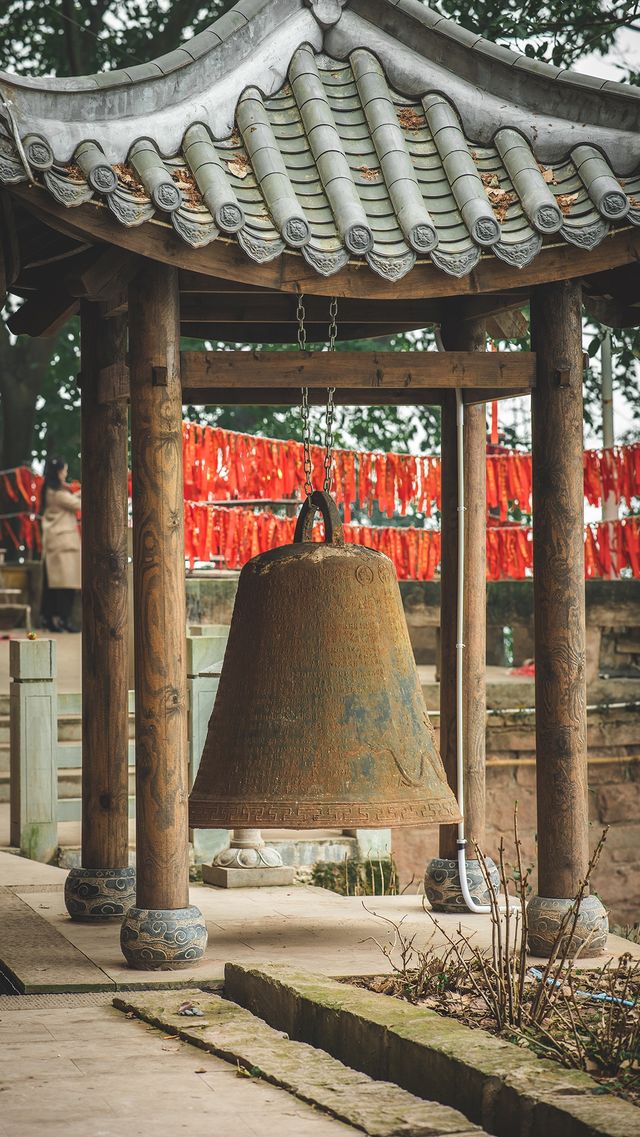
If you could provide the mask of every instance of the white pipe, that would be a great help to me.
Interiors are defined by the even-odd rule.
[[[474,914],[489,914],[492,906],[479,904],[473,898],[469,888],[466,863],[466,846],[464,812],[464,731],[463,706],[464,612],[465,553],[465,532],[464,439],[464,404],[461,389],[456,389],[457,486],[458,491],[457,520],[457,571],[456,684],[456,747],[457,799],[461,817],[457,833],[457,855],[461,892],[467,908]],[[502,906],[499,911],[507,911]],[[509,907],[510,912],[516,910]]]

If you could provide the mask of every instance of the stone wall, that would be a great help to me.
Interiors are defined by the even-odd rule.
[[[600,864],[593,877],[594,889],[609,909],[612,923],[623,925],[640,922],[640,753],[610,756],[599,747],[589,764],[590,845],[594,847],[604,827],[610,826]],[[519,830],[527,866],[536,864],[536,811],[535,766],[533,752],[519,751],[508,755],[504,751],[489,755],[487,766],[487,824],[485,852],[496,859],[501,835],[504,839],[507,858],[513,858],[513,804],[518,803]],[[414,877],[414,888],[421,880],[426,862],[438,853],[438,827],[395,829],[392,834],[392,846],[403,887]],[[640,729],[636,729],[640,744]]]

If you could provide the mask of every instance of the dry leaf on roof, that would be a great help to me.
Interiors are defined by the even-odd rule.
[[[502,189],[488,188],[487,195],[492,205],[497,218],[501,223],[505,220],[508,209],[517,199],[515,193],[510,192]]]
[[[578,198],[578,193],[572,194],[560,194],[556,196],[556,201],[563,215],[568,215],[570,212],[572,207]]]
[[[247,157],[243,152],[238,152],[233,157],[227,159],[229,173],[240,179],[244,179],[251,171],[251,166]]]
[[[69,164],[65,169],[66,176],[72,181],[77,182],[81,182],[85,180],[85,176],[80,168],[77,164]]]
[[[371,169],[367,165],[363,165],[358,168],[364,180],[369,181],[373,181],[380,177],[380,168]]]
[[[473,150],[470,152],[472,158],[474,162],[478,162],[478,156],[477,151]]]
[[[172,171],[171,176],[174,181],[182,193],[186,205],[194,208],[199,206],[201,202],[200,196],[195,179],[192,173],[185,168],[179,168]]]
[[[123,163],[119,163],[113,166],[120,181],[125,189],[137,196],[146,197],[146,192],[143,185],[137,176],[133,173],[131,169]]]
[[[397,115],[400,125],[406,129],[413,130],[421,128],[425,125],[425,119],[412,107],[401,107],[397,109]]]
[[[556,178],[553,169],[549,167],[545,167],[542,163],[538,163],[539,169],[546,184],[556,184]]]
[[[492,187],[499,188],[500,186],[498,175],[494,173],[484,172],[486,173],[481,173],[481,179],[485,187]]]
[[[240,145],[240,135],[237,127],[234,127],[230,136],[229,141],[235,145]]]
[[[640,209],[640,200],[633,196],[629,196],[629,200],[630,204],[633,209]]]

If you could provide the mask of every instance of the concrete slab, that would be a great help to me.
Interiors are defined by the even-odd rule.
[[[127,968],[119,948],[119,925],[75,923],[68,918],[61,893],[17,893],[34,914],[103,972],[117,989],[187,986],[222,979],[226,961],[245,963],[282,962],[320,971],[327,976],[384,973],[392,969],[379,945],[391,943],[392,929],[385,919],[400,923],[405,936],[416,935],[416,947],[443,948],[446,936],[430,920],[417,896],[346,898],[322,889],[301,886],[231,890],[194,886],[190,891],[190,902],[201,908],[209,929],[209,943],[204,961],[196,967],[175,972],[144,972]],[[460,925],[478,946],[490,947],[491,933],[489,916],[438,915],[439,927],[452,936]],[[640,946],[611,935],[607,952],[614,957],[626,952],[640,959]],[[600,966],[608,956],[583,961],[584,966]]]
[[[105,1137],[150,1137],[188,1133],[190,1137],[210,1137],[213,1133],[231,1137],[339,1137],[355,1133],[351,1127],[318,1112],[282,1090],[249,1077],[238,1077],[235,1069],[215,1056],[163,1037],[164,1032],[149,1028],[137,1020],[130,1020],[110,1006],[102,1005],[31,1010],[22,998],[14,998],[12,1008],[0,1008],[0,1026],[6,1034],[2,1041],[0,1137],[84,1137],[89,1132]]]
[[[9,853],[0,849],[0,887],[15,887],[24,886],[57,884],[62,889],[67,875],[66,870],[50,865],[31,860],[16,854]]]

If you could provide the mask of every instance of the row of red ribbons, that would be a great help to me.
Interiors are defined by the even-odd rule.
[[[273,440],[190,423],[183,423],[184,492],[186,501],[217,501],[240,499],[275,501],[301,495],[304,482],[303,449],[299,442]],[[370,514],[374,503],[390,517],[398,509],[405,516],[409,504],[419,513],[429,516],[434,508],[441,509],[440,459],[433,456],[335,450],[333,456],[333,492],[338,503],[343,505],[345,522],[351,521],[351,507],[357,503]],[[590,505],[597,506],[611,497],[630,506],[634,497],[640,497],[640,443],[603,450],[584,451],[584,494]],[[487,455],[487,506],[506,521],[508,502],[517,503],[523,512],[531,512],[532,467],[531,454],[515,451]],[[38,513],[42,478],[25,466],[1,474],[6,501]],[[324,449],[312,446],[312,457],[318,488],[323,477]]]
[[[304,479],[303,448],[300,442],[273,440],[190,423],[183,423],[184,493],[187,501],[217,501],[233,499],[276,501],[284,498],[301,496]],[[352,507],[357,503],[370,514],[374,503],[390,517],[398,510],[404,517],[410,504],[417,512],[428,516],[441,505],[440,458],[432,456],[338,450],[333,451],[333,492],[337,502],[343,505],[345,522],[350,522]],[[630,505],[634,496],[640,496],[640,443],[603,450],[584,451],[584,492],[589,504],[595,506],[612,497]],[[505,521],[509,502],[517,503],[523,512],[531,513],[532,459],[528,453],[513,450],[487,456],[487,506]],[[312,446],[312,459],[318,489],[323,477],[324,449]]]
[[[221,567],[238,569],[252,557],[273,548],[293,542],[295,518],[280,518],[270,513],[206,504],[185,503],[185,553],[192,567],[197,562],[219,561]],[[388,555],[394,563],[399,579],[432,580],[440,564],[440,531],[408,527],[375,527],[349,524],[344,527],[346,540],[382,551]],[[613,522],[591,524],[585,527],[585,573],[587,577],[610,577],[612,570],[631,569],[633,577],[640,577],[640,516]],[[532,574],[533,566],[532,529],[515,525],[489,527],[487,534],[487,576],[489,580],[523,579]],[[319,538],[322,529],[318,526],[315,534]]]

